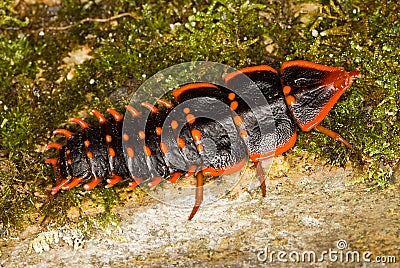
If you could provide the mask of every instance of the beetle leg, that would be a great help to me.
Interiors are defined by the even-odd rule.
[[[198,210],[203,200],[203,175],[201,171],[196,174],[197,183],[196,185],[195,204],[189,217],[189,220],[191,220],[194,216]]]
[[[314,128],[314,129],[330,137],[336,141],[338,141],[342,143],[348,148],[354,152],[357,153],[357,152],[351,144],[347,141],[339,134],[322,126],[319,125]],[[363,161],[366,161],[370,159],[370,158],[363,153],[361,152],[358,153],[361,155]]]
[[[265,173],[263,168],[262,165],[261,161],[255,163],[256,171],[257,176],[260,182],[260,187],[262,194],[263,197],[267,196],[266,195],[266,190]]]
[[[342,143],[348,148],[354,152],[356,152],[356,151],[352,145],[348,142],[339,134],[322,126],[319,125],[314,128],[314,129],[332,138],[333,139]]]

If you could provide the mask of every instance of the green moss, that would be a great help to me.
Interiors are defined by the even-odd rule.
[[[343,164],[349,159],[361,166],[370,167],[362,179],[373,187],[387,185],[389,177],[380,171],[381,159],[394,160],[399,158],[399,101],[400,59],[399,6],[395,0],[377,4],[373,1],[269,1],[243,1],[225,0],[194,3],[186,0],[162,1],[104,1],[100,4],[93,0],[83,4],[77,0],[69,0],[56,9],[38,5],[26,6],[22,15],[12,8],[12,0],[0,4],[0,72],[2,79],[0,86],[0,156],[14,167],[12,173],[2,166],[0,195],[9,197],[18,192],[18,184],[25,188],[24,194],[12,199],[3,199],[7,208],[1,215],[2,222],[13,226],[27,210],[37,214],[36,208],[40,208],[41,216],[47,215],[60,224],[69,221],[66,212],[73,206],[78,206],[92,198],[106,208],[101,221],[112,215],[109,211],[118,200],[119,194],[113,189],[96,189],[89,194],[83,194],[81,189],[64,192],[50,199],[49,192],[52,175],[51,167],[44,167],[43,160],[57,153],[44,151],[44,145],[53,140],[51,130],[61,127],[76,130],[65,122],[72,116],[82,116],[92,120],[88,112],[92,107],[104,111],[107,106],[123,104],[117,99],[124,94],[115,89],[129,84],[132,91],[143,81],[160,70],[181,62],[203,60],[225,63],[237,68],[250,65],[269,64],[278,68],[284,60],[303,59],[333,66],[343,66],[348,70],[359,67],[365,78],[358,80],[342,97],[322,124],[339,133],[372,159],[364,165],[354,154],[329,138],[314,131],[300,134],[295,150],[304,150],[332,160],[335,164]],[[75,71],[72,80],[65,78],[70,70],[62,67],[70,53],[83,47],[89,48],[93,58],[75,66]],[[121,17],[112,17],[119,14],[126,14]]]
[[[296,42],[294,56],[289,58],[301,58],[323,63],[328,65],[345,66],[348,70],[358,66],[365,77],[359,80],[348,90],[323,122],[328,127],[338,132],[371,158],[370,168],[367,176],[370,183],[382,186],[387,184],[381,182],[386,178],[377,167],[381,159],[393,160],[399,158],[399,138],[397,134],[400,126],[397,119],[399,106],[399,73],[398,68],[400,57],[400,41],[398,29],[398,21],[399,7],[395,1],[389,1],[381,5],[363,1],[348,1],[341,5],[331,0],[328,4],[324,5],[311,27],[311,28],[320,34],[310,42]],[[329,157],[335,162],[342,164],[349,159],[351,152],[343,150],[343,146],[332,141],[321,135],[317,134],[316,140],[325,143],[330,143],[329,147],[324,147],[320,150],[311,145],[312,150]],[[309,138],[302,134],[299,144],[302,148],[310,149],[307,143]]]

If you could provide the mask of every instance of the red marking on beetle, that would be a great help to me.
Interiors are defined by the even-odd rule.
[[[184,139],[179,137],[177,139],[177,143],[179,147],[179,148],[183,149],[185,146],[186,145]]]
[[[157,135],[160,136],[162,133],[162,128],[160,127],[156,127],[156,129],[155,130]]]
[[[86,154],[88,158],[88,159],[92,159],[93,157],[93,153],[89,151],[87,152],[86,153]]]
[[[92,181],[91,181],[83,186],[84,189],[86,190],[90,190],[97,186],[102,180],[101,178],[93,178]]]
[[[58,158],[48,158],[50,159],[46,159],[45,162],[46,164],[50,164],[54,166],[57,166],[58,162]]]
[[[236,96],[235,93],[232,92],[228,94],[228,98],[231,102],[232,101],[234,100]]]
[[[107,143],[111,143],[112,141],[112,136],[108,134],[105,135],[106,141]]]
[[[183,109],[183,111],[185,114],[189,114],[190,112],[190,108],[186,107]]]
[[[122,181],[123,178],[120,176],[113,174],[111,178],[107,179],[107,186],[106,184],[105,188],[109,188],[113,186],[119,182]]]
[[[170,178],[167,182],[167,183],[171,183],[172,184],[176,183],[178,179],[182,176],[182,172],[175,172],[173,173],[172,173]]]
[[[144,145],[146,146],[143,146],[143,149],[146,156],[150,157],[152,154],[151,150],[148,146]]]
[[[176,120],[172,120],[171,122],[171,126],[173,130],[176,130],[179,126],[178,122]]]
[[[172,93],[175,99],[179,101],[180,96],[184,93],[191,90],[195,89],[208,88],[212,88],[217,89],[219,88],[215,85],[210,83],[205,82],[201,82],[199,83],[194,83],[185,85],[173,91],[173,93]]]
[[[133,118],[140,117],[141,115],[142,114],[135,109],[135,108],[129,105],[125,105],[125,108],[130,114]]]
[[[174,105],[170,102],[164,99],[158,99],[157,102],[162,105],[168,109],[174,108],[173,107]]]
[[[54,195],[66,185],[69,181],[68,179],[62,179],[60,183],[53,187],[51,191],[51,194]]]
[[[187,123],[189,124],[193,124],[195,122],[196,118],[193,114],[187,114],[186,119]]]
[[[61,144],[55,143],[51,143],[46,146],[47,148],[48,149],[53,148],[58,150],[59,152],[60,150],[61,149],[63,145]]]
[[[78,118],[73,117],[73,118],[70,119],[70,121],[78,124],[81,128],[81,129],[85,129],[91,126],[83,120]]]
[[[140,139],[145,139],[145,132],[143,131],[139,131],[138,135]]]
[[[230,73],[225,76],[225,81],[227,84],[230,80],[239,75],[242,75],[248,73],[260,72],[265,71],[269,71],[275,73],[277,73],[277,71],[273,68],[267,65],[262,65],[258,66],[253,66],[244,68],[234,72]]]
[[[107,112],[111,114],[115,120],[115,121],[120,122],[125,118],[119,113],[113,109],[112,108],[108,108],[107,111]]]
[[[130,190],[133,190],[135,188],[144,181],[143,180],[142,178],[134,178],[134,181],[130,182],[129,181],[129,185],[128,189]]]
[[[134,151],[131,147],[127,147],[126,150],[129,158],[133,158],[134,156]]]
[[[57,129],[53,131],[53,134],[56,135],[60,135],[60,134],[65,136],[68,140],[69,139],[73,136],[75,135],[75,134],[67,130],[63,129]]]
[[[102,114],[98,111],[94,109],[93,108],[92,112],[96,117],[97,118],[99,123],[102,124],[106,123],[107,121],[107,120],[104,116],[103,114]]]
[[[90,141],[89,140],[85,140],[84,142],[84,146],[87,147],[91,146],[90,145]]]
[[[290,106],[293,105],[296,101],[294,97],[292,95],[288,95],[287,97],[286,95],[285,101],[286,99],[286,103]]]
[[[190,164],[189,169],[185,175],[187,177],[191,176],[195,173],[193,172],[196,172],[197,166],[195,165],[191,165]]]
[[[158,108],[157,108],[153,105],[147,102],[142,102],[141,105],[142,106],[149,110],[152,113],[157,113],[159,112]]]
[[[225,174],[225,175],[232,174],[241,170],[245,164],[246,163],[246,159],[245,158],[236,164],[231,166],[227,166],[226,169],[217,169],[209,167],[203,167],[202,171],[203,175],[208,176],[221,176]]]
[[[156,177],[154,177],[151,182],[148,183],[149,188],[152,189],[152,190],[156,188],[157,185],[158,187],[158,184],[162,182],[163,178],[158,176]]]
[[[128,141],[129,139],[129,135],[125,133],[123,135],[123,139],[124,141]]]
[[[243,139],[247,137],[248,136],[248,132],[246,130],[242,129],[240,129],[240,137]]]
[[[115,157],[115,150],[114,149],[110,147],[109,149],[108,147],[109,156],[114,157]]]
[[[83,178],[81,177],[78,178],[74,177],[69,183],[64,186],[61,187],[62,190],[67,190],[71,189],[76,186],[80,185],[80,184],[83,180]]]
[[[283,92],[285,96],[289,94],[291,90],[291,87],[289,86],[284,86],[283,88]]]
[[[168,147],[165,143],[161,142],[160,145],[161,152],[164,154],[167,153],[168,149]]]
[[[200,130],[196,129],[193,129],[191,132],[193,139],[197,142],[201,140],[201,134]]]
[[[230,106],[231,110],[235,111],[236,110],[238,106],[238,102],[236,101],[232,101],[234,102],[231,102]]]
[[[243,122],[243,118],[239,115],[236,115],[234,118],[234,122],[236,126],[240,127]]]
[[[203,145],[202,144],[198,144],[196,147],[196,148],[198,152],[202,152],[204,149]]]

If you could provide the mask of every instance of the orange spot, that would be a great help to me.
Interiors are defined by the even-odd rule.
[[[93,153],[89,151],[86,153],[86,154],[89,159],[92,159],[93,157]]]
[[[160,145],[161,152],[164,154],[168,151],[168,147],[165,143],[161,142]]]
[[[198,152],[201,152],[205,149],[204,148],[202,144],[198,144],[196,147]]]
[[[145,134],[144,131],[139,131],[138,135],[140,139],[144,139],[145,138]]]
[[[234,122],[236,126],[240,126],[243,122],[243,118],[241,116],[237,115],[234,117]]]
[[[134,156],[134,151],[131,147],[127,147],[126,150],[129,158],[133,158]]]
[[[236,101],[232,101],[230,105],[230,107],[232,110],[236,110],[238,106],[238,102]]]
[[[294,103],[295,103],[296,100],[295,99],[292,95],[288,95],[286,98],[286,101],[289,106],[290,106]]]
[[[201,139],[201,132],[197,129],[193,129],[191,132],[192,136],[195,141],[200,141]]]
[[[70,155],[71,150],[70,152],[69,148],[67,151],[66,149],[66,154],[69,155]]]
[[[228,99],[232,101],[234,100],[236,96],[235,93],[232,92],[228,94]]]
[[[108,148],[109,154],[111,157],[115,157],[115,152],[113,148]]]
[[[145,145],[144,147],[143,145],[143,149],[146,156],[150,157],[152,153],[150,148],[149,147]]]
[[[190,113],[190,108],[186,107],[183,109],[184,114],[185,113],[186,114]]]
[[[175,120],[174,119],[171,123],[172,130],[173,128],[174,130],[178,128],[179,125],[177,121]]]
[[[240,137],[243,139],[248,136],[248,132],[246,130],[242,129],[240,131]]]
[[[192,114],[188,114],[186,117],[187,124],[188,123],[190,124],[194,123],[195,119],[196,119],[194,115]]]
[[[72,164],[72,160],[70,159],[68,159],[67,162],[70,166]]]
[[[289,86],[284,86],[283,88],[283,92],[285,96],[289,94],[291,90],[291,87]]]
[[[87,147],[91,146],[90,145],[90,141],[89,140],[85,140],[84,142],[84,146]]]
[[[177,137],[177,142],[179,147],[182,149],[185,147],[185,143],[184,139],[183,139],[179,137],[178,139]]]
[[[156,127],[156,129],[155,130],[157,135],[160,136],[162,133],[162,128],[160,127]]]
[[[107,134],[106,137],[105,135],[106,141],[107,143],[111,143],[112,141],[112,137],[111,136]]]
[[[125,133],[123,135],[123,139],[124,141],[128,141],[129,139],[129,135]]]

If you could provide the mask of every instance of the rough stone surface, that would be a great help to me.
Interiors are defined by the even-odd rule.
[[[120,224],[105,230],[94,231],[91,237],[82,237],[79,232],[67,229],[52,230],[19,240],[9,238],[1,242],[0,259],[0,267],[119,267],[182,266],[207,267],[211,266],[224,267],[253,267],[272,263],[277,268],[288,264],[278,260],[277,252],[281,251],[281,257],[290,263],[289,254],[294,259],[298,253],[302,266],[309,266],[308,255],[311,251],[315,253],[314,266],[323,267],[328,265],[339,266],[346,261],[346,255],[357,251],[360,255],[360,263],[355,266],[375,267],[377,264],[362,262],[362,254],[367,251],[371,252],[369,259],[374,260],[378,256],[395,256],[399,263],[400,227],[399,212],[400,200],[398,196],[399,187],[398,183],[384,190],[367,191],[364,185],[349,185],[358,176],[353,168],[338,168],[303,158],[289,161],[284,157],[277,157],[271,171],[272,180],[266,197],[262,198],[259,190],[246,188],[246,179],[229,194],[210,205],[203,206],[191,222],[187,220],[191,208],[178,208],[166,203],[153,201],[145,205],[139,205],[132,202],[117,207],[113,210],[120,216]],[[193,197],[181,196],[177,202],[193,204]],[[254,178],[254,169],[248,168],[245,172],[244,178]],[[331,256],[327,253],[321,257],[324,251],[339,252]],[[340,253],[344,257],[340,263]]]

